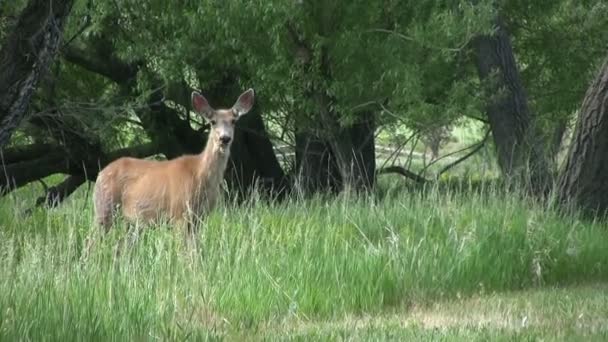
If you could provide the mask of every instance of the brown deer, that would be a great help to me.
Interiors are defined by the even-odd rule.
[[[240,95],[233,107],[229,109],[213,109],[202,95],[196,91],[192,93],[192,103],[196,112],[210,124],[210,131],[205,149],[199,155],[187,155],[165,161],[156,161],[124,157],[116,160],[104,168],[97,177],[94,192],[95,221],[107,232],[111,227],[115,210],[120,207],[124,217],[131,221],[147,223],[165,220],[180,224],[185,224],[192,229],[196,216],[203,217],[214,208],[220,195],[220,185],[223,179],[229,156],[236,121],[251,110],[254,102],[254,89],[249,89]]]

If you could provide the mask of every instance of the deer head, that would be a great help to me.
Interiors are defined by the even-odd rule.
[[[234,105],[229,109],[220,109],[216,110],[212,108],[206,98],[196,91],[192,92],[192,101],[195,111],[210,124],[211,128],[208,141],[212,143],[217,152],[224,153],[230,150],[230,146],[234,137],[234,131],[235,125],[238,119],[249,112],[253,106],[254,102],[254,90],[251,88],[241,94]]]

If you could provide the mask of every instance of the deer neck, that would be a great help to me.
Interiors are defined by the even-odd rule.
[[[200,160],[199,170],[198,174],[201,186],[209,185],[209,183],[213,183],[219,185],[224,175],[229,157],[230,150],[229,146],[225,151],[222,151],[216,141],[210,133],[208,140],[204,149],[199,156]]]

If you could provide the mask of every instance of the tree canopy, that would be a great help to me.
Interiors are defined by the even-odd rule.
[[[74,0],[57,59],[49,63],[49,73],[36,89],[28,114],[4,149],[6,170],[7,177],[0,185],[6,191],[58,172],[83,181],[94,180],[100,165],[122,155],[175,157],[185,153],[198,153],[204,144],[207,128],[191,111],[190,92],[198,89],[216,106],[227,106],[244,88],[256,88],[256,105],[253,115],[241,123],[227,180],[242,193],[259,182],[269,190],[290,188],[298,178],[316,178],[317,189],[331,183],[334,188],[372,188],[376,172],[374,143],[379,134],[393,136],[403,145],[413,140],[397,133],[406,130],[427,143],[438,145],[450,128],[466,120],[478,122],[483,128],[476,133],[480,142],[493,123],[488,106],[500,92],[510,91],[495,74],[482,77],[477,68],[475,43],[481,37],[495,37],[498,19],[502,24],[506,40],[512,45],[513,71],[519,77],[539,150],[551,160],[547,172],[556,173],[559,166],[558,153],[588,86],[604,56],[608,32],[608,5],[599,0],[581,1],[564,0],[532,3],[525,1],[370,1],[330,2],[318,0],[269,1],[108,1]],[[1,3],[0,38],[4,47],[28,1],[23,0]],[[280,164],[274,153],[279,144],[293,146],[296,155]],[[23,172],[26,161],[39,167],[39,172],[27,176]],[[328,171],[311,170],[310,165],[323,165]],[[43,144],[52,154],[36,153]],[[42,14],[38,21],[43,22],[49,18]]]

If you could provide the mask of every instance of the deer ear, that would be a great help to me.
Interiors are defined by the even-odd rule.
[[[193,91],[191,96],[192,100],[192,105],[196,112],[200,114],[206,118],[209,118],[213,112],[213,110],[204,96],[199,93],[195,91]]]
[[[246,91],[240,95],[233,107],[234,112],[237,117],[244,115],[250,111],[253,106],[254,102],[254,90],[251,88]]]

